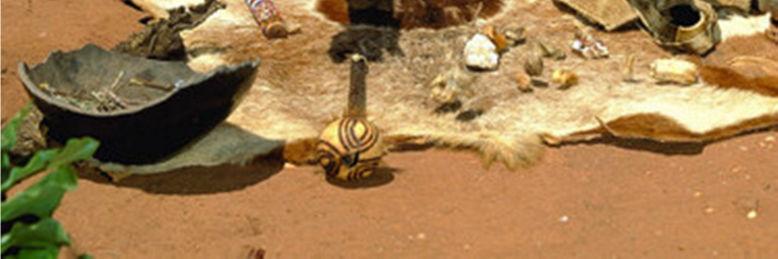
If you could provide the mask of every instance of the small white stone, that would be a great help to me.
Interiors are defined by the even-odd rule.
[[[569,221],[569,216],[565,215],[564,215],[560,217],[559,220],[560,222],[565,223]]]
[[[472,69],[485,70],[495,70],[499,63],[499,55],[497,52],[495,44],[486,36],[482,34],[476,34],[467,42],[464,49],[465,61],[467,67]]]
[[[777,139],[773,136],[768,136],[763,139],[767,142],[773,142]]]
[[[749,219],[753,219],[757,217],[758,215],[757,211],[752,209],[753,210],[750,210],[747,214],[747,218]]]
[[[418,239],[422,240],[426,239],[426,234],[424,233],[418,233],[416,237]]]

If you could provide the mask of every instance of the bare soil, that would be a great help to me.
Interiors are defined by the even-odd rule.
[[[56,215],[73,237],[74,247],[63,254],[89,252],[97,258],[245,258],[251,249],[264,249],[267,258],[565,258],[635,258],[778,258],[778,130],[772,129],[706,145],[660,144],[651,142],[606,140],[548,149],[542,161],[533,168],[512,172],[499,167],[484,169],[475,155],[445,151],[421,151],[390,154],[385,161],[395,169],[386,178],[369,186],[343,186],[330,184],[312,167],[290,168],[271,158],[243,167],[198,168],[145,177],[131,177],[115,185],[94,172],[84,172],[77,190],[67,195]],[[91,42],[108,49],[142,27],[137,21],[144,15],[114,0],[17,1],[2,1],[2,112],[3,122],[28,100],[16,76],[17,62],[39,63],[54,49],[71,50]]]

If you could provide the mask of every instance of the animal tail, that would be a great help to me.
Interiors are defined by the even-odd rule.
[[[366,78],[369,71],[367,60],[364,56],[355,53],[351,58],[350,81],[348,97],[348,105],[346,113],[346,116],[351,117],[357,117],[364,118],[367,114],[367,99]]]

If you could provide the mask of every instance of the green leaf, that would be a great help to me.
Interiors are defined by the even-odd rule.
[[[2,170],[3,176],[3,180],[5,180],[6,176],[7,173],[8,175],[8,169],[11,169],[11,156],[8,155],[8,153],[3,152],[3,166]]]
[[[85,254],[87,253],[81,255],[77,258],[80,259],[93,259],[94,257],[89,254]]]
[[[77,186],[77,178],[75,170],[69,166],[61,166],[38,182],[13,197],[2,203],[2,210],[0,213],[3,222],[9,221],[26,214],[31,214],[41,218],[50,217],[52,213],[58,206],[65,192],[74,188]]]
[[[99,146],[99,142],[93,138],[87,137],[82,138],[68,140],[65,146],[62,150],[52,161],[50,167],[57,167],[61,165],[70,164],[77,161],[83,160],[90,159],[95,152]]]
[[[2,253],[5,253],[7,249],[12,247],[29,248],[38,248],[57,247],[70,244],[70,240],[67,234],[59,222],[51,218],[44,218],[37,222],[32,224],[15,224],[9,233],[2,237]],[[21,255],[21,250],[18,258],[26,258]]]
[[[41,183],[48,185],[60,187],[66,190],[74,190],[77,186],[77,172],[72,166],[68,165],[64,165],[57,168],[51,173],[42,179]]]
[[[2,180],[3,182],[8,178],[10,174],[9,170],[11,167],[10,157],[6,152],[2,152],[2,167],[0,172],[2,173]]]
[[[56,259],[59,254],[59,247],[55,246],[49,246],[44,248],[31,248],[21,249],[18,255],[18,259]]]
[[[17,132],[23,120],[29,113],[31,109],[31,105],[29,104],[23,108],[3,127],[1,132],[2,136],[0,142],[0,148],[4,151],[8,151],[12,149],[16,142],[17,138]]]
[[[47,166],[49,161],[56,156],[59,150],[55,149],[49,150],[44,150],[36,152],[35,154],[28,162],[24,167],[17,167],[12,169],[8,177],[2,179],[2,191],[4,192],[8,190],[19,181],[36,173],[41,171]]]

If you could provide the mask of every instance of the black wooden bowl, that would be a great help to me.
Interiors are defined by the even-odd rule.
[[[225,119],[238,104],[253,82],[259,62],[248,62],[233,66],[223,66],[204,74],[193,71],[184,62],[176,61],[172,62],[151,60],[107,51],[91,44],[72,52],[53,52],[43,63],[30,68],[24,63],[19,63],[19,75],[28,93],[43,114],[49,137],[63,143],[67,138],[89,136],[101,141],[101,146],[95,155],[99,160],[129,164],[143,164],[157,162],[171,155],[195,139],[203,135]]]

